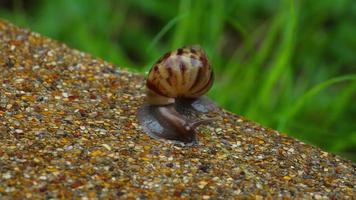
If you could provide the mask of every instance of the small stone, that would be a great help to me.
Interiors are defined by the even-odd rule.
[[[14,81],[17,83],[22,83],[24,80],[25,79],[19,78]]]
[[[289,153],[294,153],[294,148],[291,148],[289,149],[288,150]]]
[[[219,177],[215,177],[211,180],[215,181],[219,181],[220,178]]]
[[[15,129],[15,132],[19,134],[24,132],[23,131],[22,129],[21,129]]]
[[[263,188],[261,184],[260,183],[256,183],[256,188],[261,189]]]
[[[263,196],[259,195],[256,195],[255,198],[255,200],[263,200],[264,199]]]
[[[318,200],[322,199],[322,196],[318,194],[315,194],[314,197],[316,200]]]
[[[67,146],[64,148],[66,151],[69,151],[73,149],[73,146],[71,145]]]
[[[65,119],[67,121],[72,121],[73,120],[73,116],[69,115],[70,116],[66,116]]]
[[[6,172],[8,173],[5,173],[1,176],[5,179],[9,179],[13,176],[9,173],[11,172]]]
[[[302,176],[304,172],[303,170],[298,170],[298,176]]]
[[[65,135],[66,134],[64,130],[60,129],[58,129],[56,133],[58,135]]]
[[[68,93],[64,92],[62,94],[63,97],[68,98],[69,97]]]
[[[15,188],[13,187],[7,187],[5,190],[5,192],[9,193],[15,191]]]
[[[90,153],[92,154],[89,154],[93,157],[95,157],[100,156],[104,154],[103,152],[99,150],[96,150]]]
[[[103,144],[101,145],[109,151],[111,151],[111,147],[107,144]]]
[[[198,187],[201,189],[202,189],[209,183],[205,181],[201,181],[198,183]]]

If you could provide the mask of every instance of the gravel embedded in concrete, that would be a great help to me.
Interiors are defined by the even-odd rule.
[[[272,199],[284,197],[296,198],[335,199],[356,197],[356,184],[355,165],[349,161],[296,140],[234,114],[224,111],[206,114],[219,117],[213,124],[199,127],[199,146],[189,146],[153,139],[141,131],[136,118],[137,109],[144,103],[144,77],[118,69],[111,64],[78,51],[25,29],[20,29],[0,19],[0,198],[76,198],[80,197],[95,198],[128,198],[132,197],[143,199],[174,197],[178,198],[223,199],[232,199],[243,197],[256,199],[267,198]]]

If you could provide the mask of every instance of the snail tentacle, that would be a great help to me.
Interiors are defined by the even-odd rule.
[[[207,118],[209,119],[205,119],[194,121],[193,122],[189,124],[190,129],[194,129],[201,125],[206,124],[208,124],[217,120],[217,118]]]

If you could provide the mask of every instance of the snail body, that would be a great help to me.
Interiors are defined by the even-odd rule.
[[[188,143],[196,143],[196,127],[202,124],[212,121],[212,119],[198,120],[191,120],[183,115],[198,110],[193,107],[201,107],[214,108],[210,102],[199,98],[211,88],[214,79],[212,68],[208,61],[205,52],[198,46],[189,46],[191,47],[180,48],[175,51],[167,53],[163,56],[154,64],[149,73],[146,82],[146,104],[141,107],[138,114],[139,121],[145,131],[151,136],[155,138],[160,138]]]

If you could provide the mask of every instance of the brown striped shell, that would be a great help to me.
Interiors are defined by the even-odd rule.
[[[167,53],[163,56],[154,64],[149,73],[146,84],[147,92],[147,100],[149,104],[158,105],[167,105],[175,102],[174,98],[197,98],[203,95],[211,88],[213,81],[213,71],[205,53],[199,46],[190,46],[188,47],[180,48],[174,51]]]

